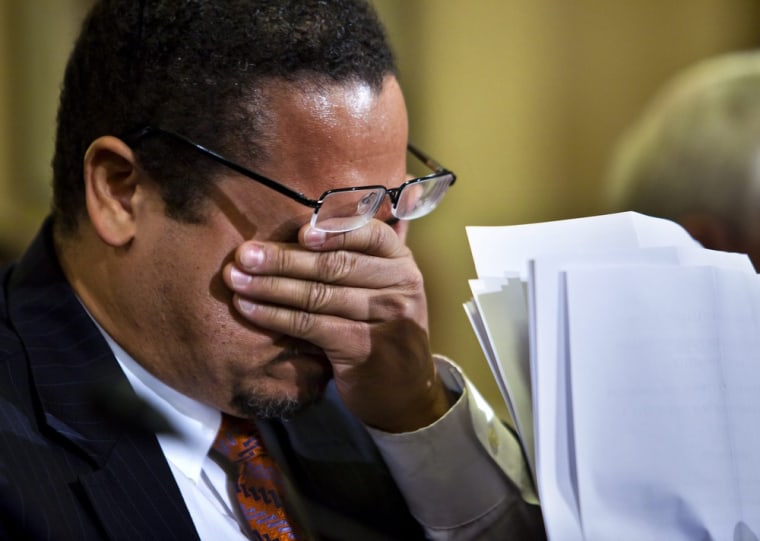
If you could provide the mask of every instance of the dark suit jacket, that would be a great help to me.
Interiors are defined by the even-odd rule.
[[[154,433],[156,419],[142,409],[103,337],[79,303],[61,271],[54,252],[48,222],[19,263],[0,272],[2,295],[0,302],[0,538],[67,540],[122,539],[190,540],[199,538]],[[422,530],[410,514],[375,446],[361,423],[345,410],[331,389],[323,400],[290,421],[266,423],[262,428],[267,446],[286,469],[297,497],[295,512],[320,539],[370,540],[375,539],[423,539]],[[522,503],[516,493],[512,520],[518,540],[542,536],[539,510]]]

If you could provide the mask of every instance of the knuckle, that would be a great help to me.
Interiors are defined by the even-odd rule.
[[[276,292],[279,286],[279,282],[275,276],[265,275],[267,276],[256,276],[252,283],[252,287],[250,288],[250,293],[264,294],[268,292]]]
[[[315,324],[315,319],[312,313],[300,311],[292,311],[290,318],[290,327],[295,335],[300,337],[309,336],[313,329]]]
[[[415,303],[410,298],[405,295],[389,295],[382,299],[383,309],[391,319],[406,319],[413,315]]]
[[[412,296],[424,293],[425,286],[423,277],[417,266],[411,267],[409,272],[401,273],[398,280],[399,287],[407,294]]]
[[[287,269],[291,268],[294,263],[294,253],[289,250],[281,250],[274,250],[273,256],[273,260],[274,272],[281,274],[285,273]]]
[[[419,270],[415,268],[415,272],[410,274],[406,281],[407,287],[410,290],[414,292],[423,291],[424,289],[424,279],[422,274]]]
[[[419,307],[425,304],[424,283],[420,273],[413,273],[403,278],[398,284],[395,294],[387,295],[382,298],[382,305],[385,312],[395,319],[412,319],[416,317],[419,311]]]
[[[314,282],[310,284],[308,292],[306,296],[306,304],[305,309],[309,312],[321,313],[328,306],[332,298],[332,290],[328,285],[323,282]]]
[[[320,254],[318,261],[318,269],[320,281],[328,282],[338,282],[348,277],[355,271],[356,265],[356,259],[351,253],[341,250],[336,251],[326,252]]]

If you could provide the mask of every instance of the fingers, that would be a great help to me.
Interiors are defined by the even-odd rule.
[[[303,247],[290,244],[249,241],[239,247],[235,255],[236,266],[241,272],[259,275],[280,276],[346,286],[377,288],[387,286],[389,275],[399,271],[399,260],[411,260],[411,254],[394,230],[381,222],[375,221],[371,224],[353,232],[337,234],[327,234],[305,227],[299,232],[299,240]]]
[[[305,338],[303,329],[316,327],[311,321],[311,315],[333,316],[351,321],[370,323],[399,318],[416,318],[426,325],[425,302],[421,275],[409,252],[391,228],[377,221],[362,234],[344,234],[319,236],[320,251],[306,250],[297,245],[251,241],[245,243],[236,251],[235,262],[225,266],[223,276],[228,285],[236,294],[236,307],[248,319],[269,329]],[[307,244],[313,243],[312,233],[304,227],[299,238]],[[322,330],[336,323],[325,319]],[[394,254],[384,257],[376,254]],[[374,253],[361,252],[362,248]],[[261,306],[270,307],[263,312]]]
[[[234,302],[238,310],[248,321],[257,326],[279,334],[295,337],[311,343],[321,348],[333,364],[353,364],[356,359],[364,359],[370,354],[371,342],[369,338],[369,326],[362,323],[338,316],[313,313],[286,307],[255,302],[241,296],[236,296]]]
[[[335,286],[324,282],[276,276],[253,276],[243,273],[232,265],[229,278],[239,284],[235,289],[239,296],[249,302],[283,307],[288,306],[307,313],[320,314],[330,314],[349,319],[360,321],[369,321],[383,317],[383,313],[373,308],[371,289],[354,291],[343,286]]]
[[[236,253],[236,261],[240,270],[244,272],[260,275],[281,276],[288,276],[299,279],[317,280],[322,282],[349,285],[356,281],[356,269],[357,259],[356,255],[345,251],[310,252],[294,245],[251,241],[243,244]],[[381,259],[374,262],[365,262],[365,264],[384,265]]]

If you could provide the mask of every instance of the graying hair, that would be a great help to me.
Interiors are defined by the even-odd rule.
[[[635,123],[625,132],[613,154],[606,185],[606,202],[613,211],[632,210],[677,221],[689,213],[707,213],[719,217],[738,232],[744,232],[749,225],[751,214],[759,212],[760,202],[760,51],[747,51],[723,55],[704,60],[676,75],[654,98]]]

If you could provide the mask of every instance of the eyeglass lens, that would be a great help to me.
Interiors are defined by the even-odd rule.
[[[327,232],[344,232],[359,228],[370,221],[383,203],[386,193],[384,187],[330,192],[323,198],[321,206],[312,218],[312,227]],[[452,174],[443,174],[422,179],[404,186],[392,211],[393,216],[399,219],[408,220],[419,218],[434,210],[446,192],[453,180]]]

